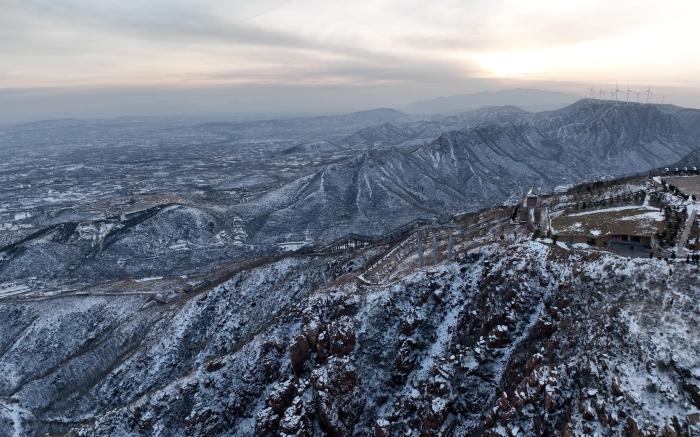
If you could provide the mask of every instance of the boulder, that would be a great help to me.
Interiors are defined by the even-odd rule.
[[[256,415],[255,432],[256,435],[265,436],[271,436],[275,435],[278,428],[280,417],[269,407],[262,410]]]
[[[390,436],[390,422],[384,419],[379,419],[375,421],[375,422],[372,428],[372,437],[386,437]]]
[[[274,411],[279,414],[284,412],[290,404],[297,390],[296,384],[294,384],[293,380],[289,380],[282,383],[278,384],[268,396],[265,403]]]
[[[342,317],[341,319],[331,325],[331,353],[336,356],[343,356],[349,354],[355,347],[356,340],[353,323],[351,319],[347,317]]]
[[[626,423],[625,429],[625,433],[627,437],[640,437],[640,433],[639,428],[636,422],[632,417],[628,417]]]
[[[431,401],[430,406],[423,416],[421,422],[421,427],[423,435],[437,435],[448,413],[448,401],[443,398],[436,398]]]
[[[309,355],[310,351],[310,347],[308,342],[306,336],[302,335],[298,335],[292,342],[289,348],[290,357],[291,363],[293,369],[296,374],[300,374],[303,370],[304,364]]]
[[[303,327],[303,331],[311,348],[316,350],[316,348],[320,334],[326,329],[324,324],[316,317],[309,320]]]
[[[224,363],[220,360],[214,360],[208,362],[205,367],[207,372],[213,372],[217,371],[223,367],[224,367]]]
[[[662,428],[661,432],[661,436],[664,437],[678,437],[678,433],[672,425],[667,424]]]

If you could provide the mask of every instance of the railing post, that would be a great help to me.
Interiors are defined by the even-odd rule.
[[[438,251],[437,244],[436,231],[437,230],[433,229],[432,236],[432,251],[433,265],[439,264],[438,263]]]
[[[448,234],[448,244],[447,261],[451,263],[452,258],[453,242],[453,233],[451,229]]]
[[[422,231],[419,230],[416,234],[417,240],[417,251],[419,262],[419,268],[423,268],[424,266],[423,250],[422,243]]]

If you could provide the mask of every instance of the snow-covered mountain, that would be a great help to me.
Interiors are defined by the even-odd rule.
[[[148,293],[70,294],[0,303],[0,434],[39,435],[73,432],[80,436],[147,435],[418,435],[551,435],[555,434],[656,435],[661,428],[691,436],[697,430],[700,401],[696,368],[700,351],[697,336],[690,335],[699,321],[694,307],[700,294],[694,265],[651,259],[631,260],[605,253],[572,251],[531,239],[521,233],[519,238],[500,241],[479,238],[479,247],[459,254],[459,260],[401,274],[387,285],[366,284],[356,278],[373,251],[334,256],[290,257],[242,271],[223,283],[164,304],[154,303]]]
[[[332,127],[314,143],[323,121],[312,121],[311,137],[275,143],[279,127],[270,128],[264,141],[226,143],[230,125],[193,147],[189,134],[201,142],[205,127],[188,128],[169,139],[155,136],[124,149],[108,141],[88,149],[95,136],[68,122],[75,137],[58,136],[74,149],[55,155],[52,127],[36,134],[44,149],[0,167],[0,180],[4,182],[0,255],[0,435],[152,436],[271,435],[697,435],[700,428],[699,338],[692,335],[699,323],[697,265],[688,259],[628,258],[581,244],[538,238],[524,225],[509,222],[510,208],[494,208],[456,220],[452,227],[427,227],[387,243],[343,252],[291,251],[292,243],[319,242],[347,232],[379,233],[413,219],[496,205],[533,185],[545,187],[606,175],[640,172],[697,155],[698,138],[691,113],[667,107],[585,100],[557,111],[533,114],[511,107],[423,119],[362,120],[354,130]],[[662,190],[653,180],[641,177],[611,187],[601,186],[591,199]],[[645,203],[663,199],[677,214],[657,214],[668,229],[694,204],[668,192],[658,191],[645,197]],[[552,204],[573,208],[580,201],[569,192],[551,197]],[[419,269],[417,249],[433,240],[434,249],[423,251],[429,266]],[[325,162],[314,148],[288,149],[298,143],[332,151]],[[92,127],[99,137],[110,137],[120,129]],[[24,136],[6,135],[14,147],[21,147]],[[294,177],[272,177],[298,167]],[[129,132],[129,142],[145,132]]]
[[[659,108],[665,112],[669,113],[675,116],[684,127],[684,128],[697,137],[700,136],[700,110],[698,109],[680,107],[673,105],[660,105]]]
[[[487,107],[448,116],[435,114],[420,120],[387,122],[363,128],[349,135],[306,142],[294,146],[284,151],[285,154],[296,154],[319,155],[336,153],[342,151],[351,151],[359,152],[372,148],[381,148],[391,146],[413,146],[431,142],[442,134],[446,132],[484,125],[503,125],[526,121],[532,118],[533,114],[513,106]]]
[[[512,122],[478,124],[469,128],[442,133],[436,140],[416,148],[388,148],[369,150],[346,161],[332,164],[312,175],[305,177],[240,208],[241,213],[252,219],[252,231],[263,239],[297,238],[301,235],[325,239],[350,231],[377,234],[412,219],[480,208],[521,194],[529,186],[548,188],[585,179],[642,172],[678,160],[696,147],[699,139],[673,115],[653,105],[628,104],[589,100],[583,100],[560,110],[536,114],[518,113]],[[378,135],[372,138],[378,143],[386,142],[387,137],[404,139],[412,136],[388,124],[368,130]]]
[[[93,129],[101,137],[112,135],[123,122],[114,127],[106,122],[88,123],[89,130],[81,134],[80,123],[68,123],[74,136],[62,137],[70,154],[70,162],[101,161],[93,170],[76,169],[62,175],[76,182],[78,189],[93,189],[82,181],[95,179],[106,189],[115,181],[99,177],[108,164],[96,156],[114,150],[114,160],[132,167],[135,175],[117,183],[125,195],[129,193],[124,184],[144,180],[137,190],[175,192],[180,188],[195,193],[184,196],[159,195],[164,204],[153,203],[140,219],[123,222],[115,212],[94,216],[93,207],[68,204],[57,212],[38,214],[30,227],[2,234],[0,274],[5,282],[33,278],[38,267],[49,278],[115,278],[126,274],[136,277],[185,273],[215,262],[270,250],[268,243],[328,241],[348,233],[380,234],[412,220],[478,209],[516,198],[532,185],[547,188],[602,176],[641,172],[676,162],[700,145],[692,120],[693,112],[671,107],[584,100],[561,110],[533,114],[514,107],[487,108],[451,116],[416,120],[391,110],[301,121],[306,126],[332,125],[316,140],[274,142],[274,136],[284,131],[276,121],[270,121],[269,142],[226,142],[230,126],[221,127],[227,133],[212,133],[220,125],[214,125],[207,136],[200,136],[204,126],[180,128],[170,141],[184,146],[158,146],[167,139],[146,136],[147,149],[140,144],[127,152],[107,145],[89,148]],[[376,123],[345,134],[347,128],[333,127],[343,119],[351,120],[351,124]],[[167,127],[143,123],[144,130],[129,131],[130,140],[149,130],[163,132]],[[152,177],[166,162],[179,177]],[[40,140],[53,150],[55,132],[47,127]],[[235,188],[240,180],[262,181],[250,187]],[[244,123],[240,136],[253,135],[256,130]],[[34,180],[19,174],[22,186],[30,187]],[[19,208],[27,194],[16,188]],[[18,148],[23,137],[7,136]],[[218,178],[221,189],[213,189],[211,176]],[[94,236],[85,236],[81,229],[94,229]],[[292,136],[304,129],[289,128]],[[263,167],[255,172],[248,170],[257,165]],[[115,166],[116,175],[125,167]],[[36,170],[38,178],[45,170]]]

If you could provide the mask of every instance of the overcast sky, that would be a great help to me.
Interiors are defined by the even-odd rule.
[[[15,102],[31,113],[33,104],[39,116],[43,102],[70,102],[81,107],[133,113],[143,101],[176,103],[180,112],[218,112],[223,104],[240,113],[273,110],[277,106],[292,110],[289,99],[310,98],[299,106],[304,111],[343,108],[402,105],[413,99],[518,85],[584,93],[587,86],[619,84],[642,88],[651,83],[672,101],[691,105],[700,87],[700,2],[696,0],[527,0],[315,0],[0,0],[0,103]]]

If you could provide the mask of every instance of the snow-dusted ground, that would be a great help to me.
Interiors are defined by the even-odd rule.
[[[700,340],[691,335],[697,325],[699,288],[696,265],[644,259],[627,259],[604,253],[565,249],[553,244],[520,238],[485,244],[469,253],[460,253],[457,261],[410,272],[383,286],[344,280],[326,286],[328,278],[361,266],[360,258],[290,258],[241,273],[209,292],[164,305],[147,304],[146,297],[77,297],[0,305],[0,400],[12,409],[0,416],[0,429],[11,434],[18,423],[24,433],[78,428],[83,435],[310,433],[366,434],[382,429],[387,432],[468,435],[495,433],[551,434],[567,429],[576,434],[616,434],[635,427],[646,432],[659,432],[667,426],[684,433],[693,433],[693,414],[700,412],[697,398]]]

